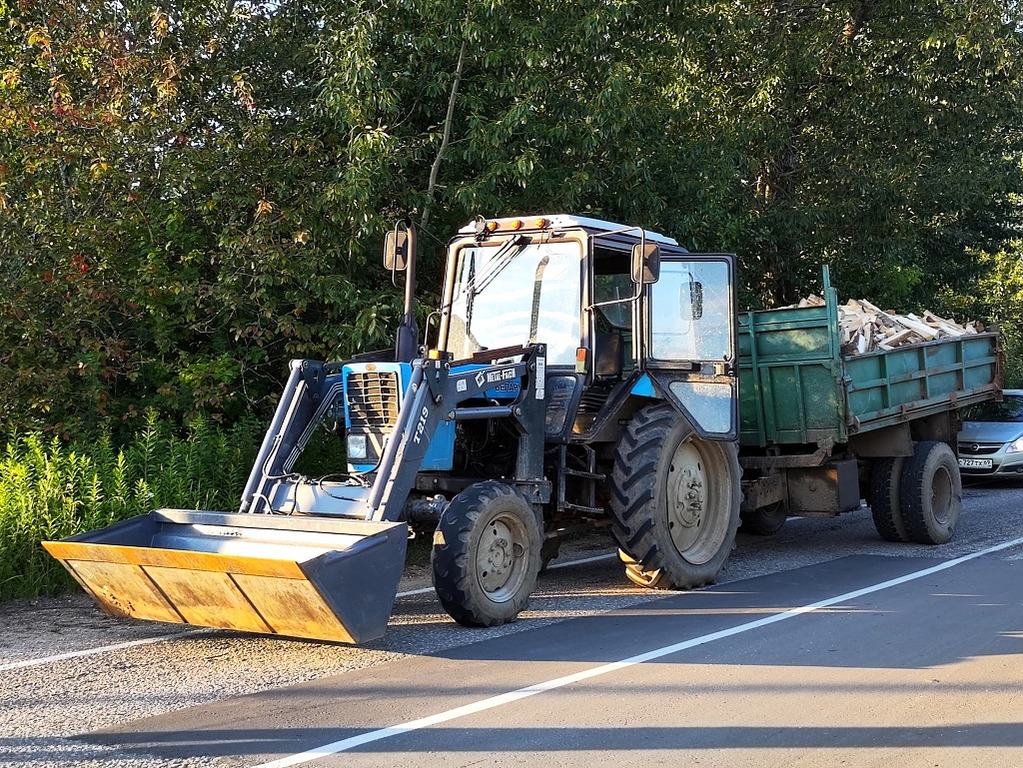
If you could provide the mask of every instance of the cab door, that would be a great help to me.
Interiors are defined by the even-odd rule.
[[[728,254],[684,254],[661,257],[659,279],[648,287],[644,345],[645,367],[664,393],[685,413],[700,434],[708,439],[737,439],[737,397],[738,379],[735,324],[735,256]]]

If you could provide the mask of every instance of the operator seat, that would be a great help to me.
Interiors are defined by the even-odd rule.
[[[609,332],[597,331],[594,338],[593,363],[594,377],[598,379],[615,379],[620,377],[624,369],[625,345],[621,332]]]

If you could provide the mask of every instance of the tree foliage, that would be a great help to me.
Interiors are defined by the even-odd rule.
[[[791,2],[765,3],[730,36],[730,61],[718,70],[740,80],[729,84],[722,128],[750,132],[744,211],[751,217],[737,248],[748,256],[749,282],[765,300],[792,301],[819,273],[819,262],[831,262],[837,283],[854,295],[869,296],[894,307],[910,307],[931,299],[944,284],[966,285],[976,274],[975,261],[967,257],[968,249],[998,244],[1012,224],[1010,197],[1020,186],[1020,18],[1014,3],[880,2],[859,1],[816,6]]]
[[[322,356],[341,344],[349,349],[382,342],[385,318],[397,303],[368,270],[362,216],[340,211],[326,197],[343,169],[335,131],[316,114],[317,60],[309,41],[316,36],[317,16],[296,4],[271,9],[234,3],[186,4],[167,10],[149,3],[124,6],[99,0],[44,0],[1,9],[6,59],[16,62],[2,73],[0,247],[6,279],[0,285],[3,407],[7,421],[64,426],[129,419],[145,405],[182,416],[201,411],[232,417],[272,396],[289,357]]]
[[[282,0],[271,3],[230,0],[0,0],[0,356],[0,406],[5,424],[75,427],[131,419],[143,404],[183,416],[198,412],[229,419],[270,402],[290,357],[338,355],[389,344],[387,331],[401,311],[398,293],[376,263],[383,230],[408,213],[440,237],[478,213],[578,212],[661,229],[693,248],[739,253],[746,301],[755,304],[785,303],[817,287],[821,263],[829,263],[841,292],[903,309],[965,307],[959,297],[983,290],[1011,257],[995,258],[1017,232],[1021,170],[1020,9],[1005,0],[797,3],[792,0],[660,3],[643,0],[590,0],[553,7],[533,0]],[[427,239],[421,293],[436,283],[442,249]]]

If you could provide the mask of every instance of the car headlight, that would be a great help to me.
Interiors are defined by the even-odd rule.
[[[1006,451],[1007,454],[1023,452],[1023,437],[1022,437],[1008,444]]]
[[[347,437],[347,455],[349,459],[366,459],[368,455],[367,435],[349,434]]]

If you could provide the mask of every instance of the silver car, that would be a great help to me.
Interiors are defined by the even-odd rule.
[[[958,438],[959,467],[963,475],[999,477],[1023,477],[1023,390],[1004,390],[1002,402],[987,402],[968,407],[963,414],[964,422]]]

